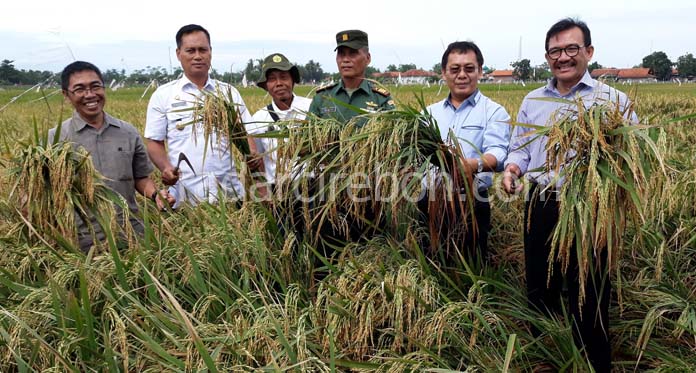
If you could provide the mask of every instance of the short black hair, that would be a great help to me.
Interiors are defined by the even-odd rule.
[[[545,51],[548,51],[549,42],[550,38],[564,31],[577,27],[582,31],[583,35],[584,43],[584,47],[587,47],[591,45],[591,34],[589,29],[586,23],[576,18],[572,18],[568,17],[559,21],[552,26],[547,32],[545,42]]]
[[[199,31],[205,33],[208,40],[209,45],[211,45],[211,41],[209,32],[201,26],[196,24],[190,24],[184,26],[180,28],[176,34],[175,38],[177,46],[179,49],[181,46],[183,36],[191,33]]]
[[[484,59],[481,51],[478,46],[474,43],[469,41],[458,41],[449,44],[442,57],[441,66],[443,70],[446,68],[448,58],[451,53],[466,53],[472,51],[475,53],[477,62],[479,67],[483,67]]]
[[[104,83],[102,74],[100,70],[93,64],[88,62],[82,61],[75,61],[64,68],[61,73],[61,89],[67,91],[69,87],[70,77],[74,74],[78,72],[85,71],[92,71],[96,73],[102,83]]]

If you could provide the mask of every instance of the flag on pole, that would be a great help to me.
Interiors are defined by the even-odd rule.
[[[244,88],[248,87],[248,83],[247,78],[245,73],[244,72],[242,79],[242,85]]]

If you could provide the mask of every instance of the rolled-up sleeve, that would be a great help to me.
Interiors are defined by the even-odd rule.
[[[529,146],[526,144],[531,138],[525,134],[531,129],[518,125],[513,127],[512,138],[510,144],[510,148],[508,157],[505,163],[506,168],[508,164],[515,164],[519,167],[522,174],[526,173],[529,164],[530,156]],[[517,120],[518,123],[528,123],[528,119],[526,113],[526,101],[523,102],[518,113]]]
[[[498,107],[487,120],[487,124],[483,139],[482,148],[482,153],[493,155],[497,161],[497,170],[502,170],[505,161],[507,157],[510,141],[510,116],[502,106],[498,106]]]

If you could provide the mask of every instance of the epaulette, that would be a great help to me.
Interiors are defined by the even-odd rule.
[[[339,83],[329,83],[321,86],[317,88],[318,89],[314,92],[318,93],[334,87]]]
[[[377,93],[385,97],[389,97],[390,96],[390,92],[384,88],[377,86],[372,86],[372,91]]]

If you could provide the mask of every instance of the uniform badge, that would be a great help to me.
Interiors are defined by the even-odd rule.
[[[320,110],[321,113],[323,114],[332,113],[336,112],[336,108],[335,106],[333,107],[322,107]]]
[[[342,36],[342,41],[347,41],[348,39],[349,38],[347,33],[344,33]]]
[[[387,97],[390,95],[389,91],[383,88],[384,87],[373,86],[372,89],[372,91],[377,93],[385,97]]]
[[[283,60],[282,59],[279,55],[275,55],[275,57],[274,55],[272,59],[274,63],[279,63]]]
[[[371,108],[375,108],[379,106],[374,102],[370,101],[365,103],[367,104],[366,105]]]

